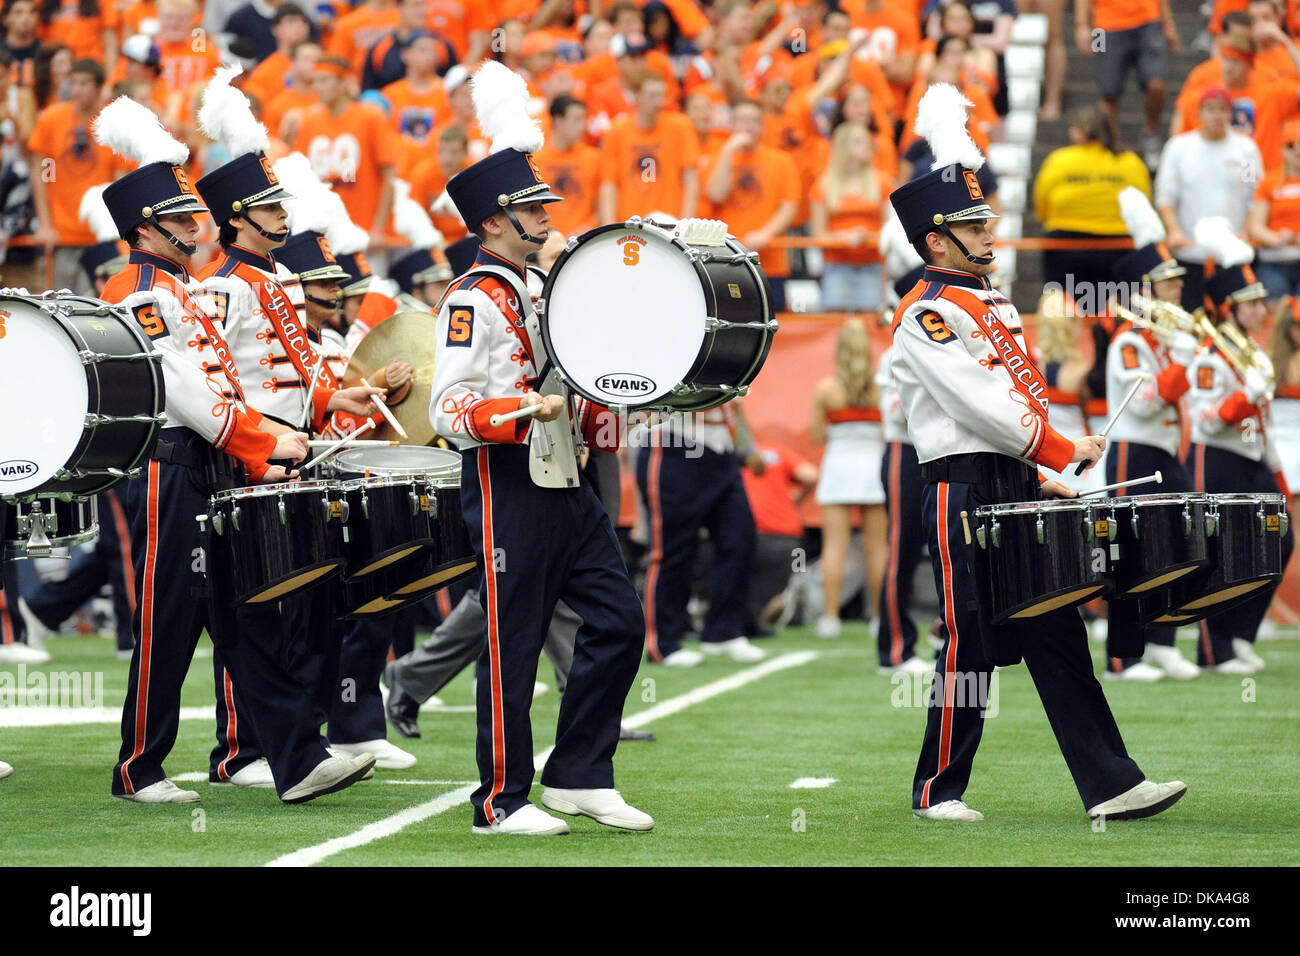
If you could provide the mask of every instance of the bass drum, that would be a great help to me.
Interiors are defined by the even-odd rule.
[[[0,500],[1,559],[49,557],[55,548],[67,548],[93,540],[98,534],[97,498],[62,500],[64,499],[36,497],[23,499]]]
[[[130,312],[93,299],[51,292],[36,296],[22,294],[23,290],[5,290],[0,293],[0,408],[4,408],[5,422],[0,442],[0,495],[14,497],[34,494],[89,497],[105,490],[131,474],[150,454],[157,433],[164,423],[165,395],[159,353],[153,351]]]
[[[547,355],[573,391],[600,405],[701,412],[745,393],[765,362],[777,324],[773,316],[769,286],[753,254],[725,232],[725,223],[687,219],[670,229],[634,217],[626,222],[607,225],[570,239],[548,275],[537,309]]]

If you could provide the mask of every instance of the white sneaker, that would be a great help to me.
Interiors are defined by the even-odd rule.
[[[268,760],[264,758],[259,758],[230,776],[228,780],[211,782],[212,786],[228,787],[232,786],[259,789],[274,789],[274,782]]]
[[[704,655],[698,651],[683,647],[663,657],[660,663],[667,667],[688,668],[698,666],[704,662]]]
[[[924,674],[932,671],[934,667],[934,662],[925,660],[915,656],[907,659],[897,666],[879,666],[877,672],[882,675],[891,675],[897,673]]]
[[[26,601],[20,596],[17,602],[20,614],[23,620],[27,633],[27,641],[33,648],[42,649],[48,637],[54,636],[56,632],[50,631],[30,608]]]
[[[320,762],[305,778],[285,792],[281,799],[284,803],[293,804],[305,802],[320,796],[339,791],[363,779],[367,773],[373,770],[375,759],[371,753],[364,753],[358,756],[343,754],[330,756]]]
[[[1196,665],[1186,659],[1176,647],[1152,644],[1148,644],[1145,649],[1144,662],[1162,669],[1169,677],[1179,680],[1190,680],[1199,676],[1200,670]]]
[[[0,779],[3,779],[13,774],[13,767],[5,762],[0,760]]]
[[[1242,660],[1260,670],[1265,669],[1265,662],[1256,652],[1252,642],[1242,638],[1232,638],[1232,647],[1236,658]]]
[[[1117,673],[1107,670],[1104,674],[1104,679],[1114,681],[1153,682],[1163,679],[1165,675],[1165,671],[1140,661],[1139,662]]]
[[[702,653],[712,656],[725,656],[736,662],[747,663],[753,663],[766,658],[766,652],[755,646],[744,635],[729,640],[720,642],[701,642],[700,649]]]
[[[1108,820],[1127,819],[1136,819],[1154,815],[1168,808],[1186,793],[1188,787],[1181,781],[1159,783],[1145,780],[1133,788],[1087,810],[1089,818],[1103,817]]]
[[[817,620],[815,633],[817,637],[823,639],[834,639],[840,636],[842,627],[840,619],[824,615]]]
[[[38,665],[48,663],[51,659],[48,652],[34,648],[20,642],[9,644],[0,644],[0,663],[17,663]]]
[[[326,749],[330,756],[341,757],[347,758],[355,755],[338,749],[335,745],[327,745]],[[362,781],[366,780],[373,779],[374,775],[374,766],[372,765],[368,772],[361,778]]]
[[[1216,673],[1234,675],[1251,675],[1257,672],[1258,668],[1254,665],[1246,661],[1235,657],[1209,668]]]
[[[570,832],[566,822],[548,814],[532,804],[526,804],[509,815],[502,823],[483,826],[474,826],[471,831],[476,834],[556,835],[564,835]]]
[[[548,693],[550,689],[549,685],[540,681],[535,681],[533,690],[532,699],[535,701]]]
[[[929,819],[968,822],[984,820],[983,814],[969,807],[960,800],[948,800],[929,808],[914,809],[914,817],[920,819]]]
[[[1255,641],[1272,641],[1284,638],[1283,628],[1269,618],[1265,618],[1260,624],[1256,632]],[[1291,625],[1285,629],[1289,632],[1294,629]]]
[[[383,770],[397,770],[406,769],[416,764],[417,758],[412,754],[391,743],[384,738],[356,743],[331,743],[330,751],[353,756],[371,754],[375,757],[374,764],[375,768]]]
[[[615,789],[565,789],[544,787],[541,803],[549,809],[566,814],[587,816],[605,825],[617,828],[640,831],[647,831],[653,828],[654,822],[651,816],[629,805]]]
[[[114,799],[121,801],[153,804],[174,803],[196,803],[200,801],[200,796],[197,792],[182,789],[169,779],[164,779],[141,789],[132,794],[122,795],[114,795]]]
[[[1089,630],[1091,640],[1095,642],[1103,643],[1107,640],[1108,634],[1108,620],[1105,618],[1096,618],[1091,623]]]

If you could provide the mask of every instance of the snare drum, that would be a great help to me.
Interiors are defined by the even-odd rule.
[[[1112,575],[1115,598],[1136,598],[1171,586],[1177,581],[1209,565],[1206,520],[1207,495],[1198,493],[1175,493],[1169,494],[1141,495],[1110,499],[1115,518],[1111,539],[1118,543],[1118,558],[1113,562]]]
[[[1174,588],[1164,600],[1143,605],[1143,623],[1162,624],[1187,623],[1225,611],[1251,598],[1261,589],[1282,580],[1282,540],[1289,522],[1283,496],[1278,494],[1207,495],[1206,523],[1209,562],[1205,571]]]
[[[4,528],[2,555],[4,559],[50,556],[52,549],[74,546],[92,540],[99,532],[97,520],[97,502],[96,498],[63,500],[52,498],[35,497],[31,498],[0,500],[0,508],[7,513],[0,519],[0,527]]]
[[[1112,513],[1108,503],[1081,499],[1062,499],[981,506],[976,509],[974,528],[977,545],[983,552],[988,571],[987,585],[994,623],[1030,618],[1089,601],[1109,590],[1106,546]]]
[[[210,499],[209,516],[218,546],[216,560],[222,560],[237,603],[257,604],[276,600],[323,581],[342,571],[345,561],[343,526],[348,508],[336,481],[302,481],[243,487],[217,493]]]
[[[347,500],[348,578],[351,582],[393,567],[394,573],[380,596],[389,597],[400,591],[400,599],[441,586],[473,570],[476,560],[463,520],[460,502],[460,456],[456,453],[429,447],[399,446],[387,448],[363,448],[342,452],[332,462],[339,477],[362,474],[368,477],[345,479],[340,483]]]
[[[769,286],[753,254],[725,233],[725,224],[687,219],[672,231],[635,217],[626,222],[606,225],[569,240],[548,275],[542,295],[536,305],[547,354],[572,391],[602,405],[701,412],[745,393],[765,362],[777,324],[773,317]]]
[[[20,294],[23,289],[0,292],[0,403],[6,417],[0,452],[0,495],[15,496],[30,492],[90,496],[112,487],[147,458],[164,420],[165,400],[159,353],[152,351],[131,312],[93,299],[51,292],[38,296]]]

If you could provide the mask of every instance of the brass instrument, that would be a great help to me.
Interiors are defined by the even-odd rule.
[[[1220,349],[1244,378],[1247,370],[1253,369],[1270,384],[1265,396],[1269,399],[1273,397],[1275,382],[1275,373],[1272,361],[1268,356],[1250,337],[1246,335],[1231,321],[1226,321],[1218,326],[1216,330],[1233,351],[1229,352],[1219,345]],[[1233,361],[1234,354],[1240,362]]]
[[[1212,319],[1200,308],[1191,314],[1175,304],[1134,293],[1129,301],[1144,314],[1135,312],[1116,303],[1114,307],[1115,314],[1136,326],[1150,330],[1163,341],[1167,341],[1177,330],[1193,335],[1199,341],[1209,339],[1243,380],[1252,367],[1268,376],[1269,382],[1273,381],[1272,364],[1263,353],[1231,323],[1216,326]]]

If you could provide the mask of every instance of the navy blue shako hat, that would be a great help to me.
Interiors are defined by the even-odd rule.
[[[389,269],[389,278],[396,282],[402,291],[411,294],[416,288],[429,282],[448,281],[453,278],[453,272],[447,261],[435,259],[431,250],[419,249],[409,253],[394,262]]]
[[[196,185],[200,195],[207,201],[218,226],[226,224],[230,219],[253,207],[281,202],[293,197],[281,185],[264,153],[258,152],[239,156],[201,178]]]
[[[1153,242],[1126,254],[1116,261],[1113,267],[1114,274],[1122,280],[1133,282],[1156,282],[1185,275],[1187,270],[1169,253],[1163,242]]]
[[[282,247],[276,250],[275,260],[297,275],[302,282],[324,281],[332,279],[342,282],[351,280],[349,273],[342,268],[332,250],[325,235],[312,229],[292,234]]]
[[[105,187],[102,198],[121,236],[147,221],[156,220],[159,216],[186,213],[200,213],[208,211],[190,184],[185,170],[179,165],[163,162],[157,162],[142,166]]]

